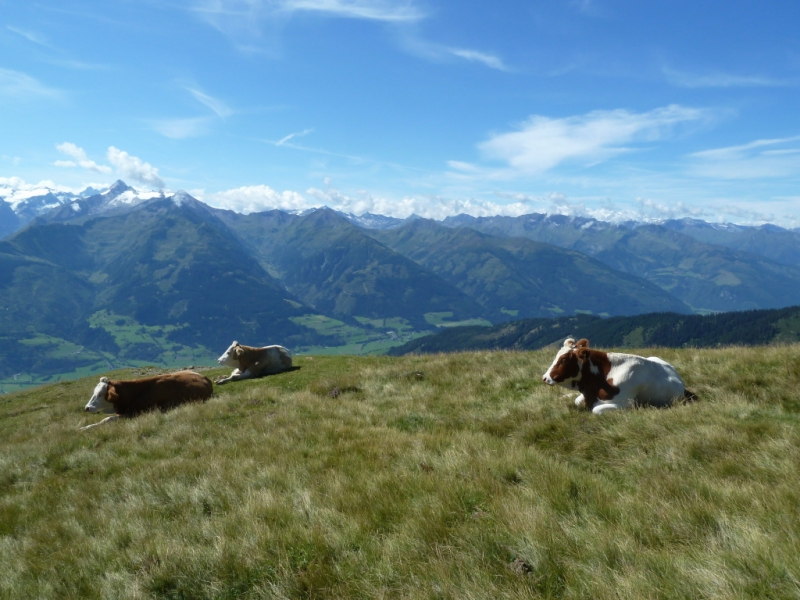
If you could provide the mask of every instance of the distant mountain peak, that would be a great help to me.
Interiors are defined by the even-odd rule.
[[[114,198],[125,192],[130,191],[136,191],[121,180],[118,180],[107,189],[103,194],[110,198]]]
[[[86,198],[93,196],[102,194],[102,191],[90,186],[88,186],[82,191],[78,194],[79,197]]]
[[[315,209],[302,217],[312,223],[321,225],[322,224],[328,225],[344,223],[350,223],[346,218],[336,211],[326,206],[323,206]]]
[[[341,212],[337,211],[340,215],[361,228],[368,229],[382,230],[391,228],[402,224],[404,220],[393,217],[367,212],[357,215],[350,213]]]
[[[177,206],[181,206],[188,203],[197,202],[190,194],[183,190],[178,190],[172,197],[172,202]]]

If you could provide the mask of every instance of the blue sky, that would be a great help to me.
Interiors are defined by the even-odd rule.
[[[35,0],[0,0],[0,189],[19,190],[45,185],[62,189],[108,184],[119,178],[140,189],[184,189],[208,203],[241,211],[328,205],[351,211],[441,218],[449,214],[511,214],[555,212],[610,218],[700,217],[710,221],[800,223],[800,2],[573,0],[480,2],[473,0]]]

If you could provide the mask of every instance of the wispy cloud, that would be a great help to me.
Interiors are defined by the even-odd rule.
[[[800,136],[756,140],[745,144],[701,151],[688,155],[691,161],[690,172],[695,175],[724,179],[750,179],[784,177],[796,175],[800,175]]]
[[[280,146],[284,145],[288,142],[294,138],[299,137],[305,136],[313,132],[314,130],[313,128],[309,128],[299,132],[291,133],[274,143],[276,146]]]
[[[191,88],[187,88],[191,95],[198,101],[213,111],[219,118],[225,118],[233,114],[233,110],[222,101],[196,89]]]
[[[7,29],[18,35],[23,37],[30,42],[48,49],[52,51],[59,56],[64,56],[66,53],[61,49],[51,44],[43,34],[22,29],[7,25]],[[89,63],[83,61],[67,58],[49,59],[50,64],[75,70],[103,70],[109,68],[104,65]]]
[[[215,122],[233,115],[234,111],[226,103],[199,90],[194,87],[185,87],[186,91],[197,101],[213,112],[215,114],[198,117],[193,117],[158,119],[151,119],[146,121],[151,128],[163,136],[173,139],[182,139],[203,136],[210,132]]]
[[[170,139],[183,139],[202,136],[206,134],[210,130],[213,117],[195,117],[193,118],[157,119],[148,121],[153,130]]]
[[[402,35],[400,39],[401,46],[409,53],[420,58],[435,62],[444,63],[453,62],[454,58],[477,63],[490,68],[502,71],[512,71],[502,59],[494,54],[472,49],[452,47],[437,43],[424,40],[412,35]]]
[[[16,99],[45,98],[58,98],[64,95],[62,91],[48,87],[29,75],[16,71],[0,68],[0,96],[10,97]]]
[[[304,11],[321,13],[340,17],[395,22],[416,21],[425,17],[424,13],[411,2],[407,1],[400,2],[388,0],[284,0],[275,3],[280,11],[288,13]]]
[[[48,48],[53,49],[53,46],[50,45],[44,35],[34,32],[22,29],[8,25],[6,28],[10,31],[25,38],[30,42]]]
[[[60,152],[74,159],[69,161],[58,160],[53,163],[58,167],[81,167],[99,173],[110,173],[112,169],[108,166],[99,164],[89,159],[83,149],[72,143],[68,142],[56,145],[56,149]]]
[[[674,85],[689,88],[720,88],[743,87],[783,87],[799,84],[795,81],[759,76],[745,76],[718,72],[703,74],[689,73],[673,69],[665,66],[662,71],[668,81]]]
[[[446,51],[457,57],[470,61],[480,63],[490,68],[505,71],[510,71],[510,68],[498,57],[494,55],[478,51],[465,49],[449,48]]]
[[[64,59],[62,60],[55,60],[49,61],[54,65],[73,70],[88,71],[101,71],[110,69],[110,66],[97,63],[90,63],[78,60],[68,59]]]
[[[599,9],[597,0],[573,0],[569,3],[574,7],[581,13],[585,15],[594,16],[599,14]]]
[[[121,176],[143,184],[156,189],[162,189],[166,187],[164,182],[160,177],[158,173],[158,169],[136,157],[129,154],[112,146],[108,148],[107,158]]]
[[[633,151],[631,144],[654,142],[666,137],[675,127],[688,123],[701,121],[710,118],[708,111],[674,105],[642,113],[636,113],[625,110],[594,111],[584,115],[562,118],[556,118],[534,115],[518,126],[516,131],[495,134],[480,144],[479,148],[485,157],[506,162],[514,174],[538,174],[549,170],[567,161],[574,161],[589,165],[605,161],[623,153]]]
[[[426,16],[411,0],[199,0],[190,8],[197,16],[230,38],[241,50],[255,51],[259,46],[251,42],[260,36],[262,27],[271,22],[284,20],[299,14],[314,14],[325,17],[345,18],[395,23],[406,23],[418,21]],[[251,38],[250,43],[244,38]]]

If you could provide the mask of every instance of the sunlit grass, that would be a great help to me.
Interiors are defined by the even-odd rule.
[[[676,366],[700,401],[663,410],[640,409],[597,417],[576,409],[561,388],[548,388],[540,380],[553,352],[486,352],[399,358],[300,356],[294,360],[299,370],[217,388],[212,400],[80,432],[78,427],[100,419],[82,412],[97,377],[0,397],[0,597],[19,598],[787,598],[800,596],[800,345],[787,347],[657,351]]]

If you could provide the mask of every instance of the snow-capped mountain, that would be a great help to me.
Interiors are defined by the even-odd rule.
[[[127,209],[154,198],[164,197],[163,192],[138,191],[119,180],[106,190],[88,197],[77,198],[66,204],[41,216],[42,219],[48,222],[65,221],[81,217],[86,217],[108,212]]]
[[[371,213],[364,213],[360,215],[356,215],[352,213],[338,212],[345,218],[356,225],[365,229],[370,229],[383,230],[402,225],[407,220],[412,219],[417,216],[415,214],[407,219],[403,219]]]
[[[88,216],[119,208],[131,207],[150,199],[163,196],[162,192],[138,191],[119,180],[103,191],[90,187],[78,193],[53,189],[46,187],[22,190],[14,188],[10,185],[0,185],[0,237],[4,237],[22,228],[35,219],[40,218],[48,222],[69,220],[78,217]]]

